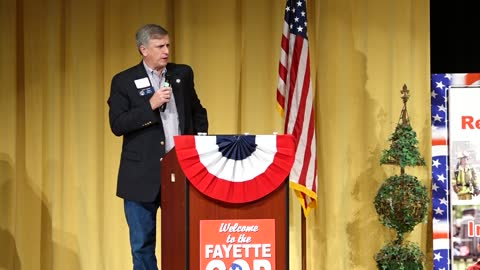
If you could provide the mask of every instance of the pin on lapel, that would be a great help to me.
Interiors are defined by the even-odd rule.
[[[176,79],[176,83],[180,83],[182,81],[180,79]]]

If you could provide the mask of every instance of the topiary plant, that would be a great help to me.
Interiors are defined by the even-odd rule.
[[[405,234],[412,231],[417,224],[425,221],[427,214],[428,204],[423,203],[429,199],[426,187],[422,185],[416,177],[406,174],[392,176],[386,180],[384,184],[380,188],[375,198],[374,202],[377,212],[380,216],[380,222],[387,227],[394,229],[397,234],[397,242],[403,241]]]
[[[377,264],[377,268],[383,270],[397,270],[402,269],[406,270],[423,269],[423,264],[424,256],[419,247],[416,243],[408,242],[404,242],[405,234],[411,232],[416,225],[426,221],[429,199],[427,188],[414,176],[409,175],[405,173],[405,167],[410,166],[424,166],[425,162],[418,150],[418,141],[416,138],[416,134],[410,124],[406,106],[410,94],[405,84],[401,92],[404,105],[401,114],[400,119],[393,134],[389,138],[391,144],[389,149],[382,151],[382,155],[380,159],[380,164],[395,165],[400,167],[400,175],[395,175],[388,178],[381,186],[374,200],[374,205],[381,223],[387,227],[395,230],[397,235],[396,239],[386,245],[376,254],[374,258]]]
[[[398,165],[402,168],[409,166],[424,166],[425,162],[423,158],[419,154],[417,146],[418,142],[416,138],[416,133],[411,126],[410,123],[398,124],[395,131],[388,139],[392,142],[390,149],[382,151],[382,155],[380,161],[381,164],[385,164]]]
[[[376,254],[375,259],[377,263],[377,268],[380,269],[385,270],[389,269],[404,270],[423,269],[423,264],[424,256],[421,250],[417,244],[410,242],[404,243],[401,245],[395,244],[391,242],[386,245]]]

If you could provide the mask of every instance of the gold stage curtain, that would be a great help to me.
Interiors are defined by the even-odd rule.
[[[158,23],[169,29],[172,41],[172,61],[189,64],[194,68],[197,90],[203,104],[208,108],[211,134],[230,134],[234,133],[269,134],[283,131],[275,100],[282,24],[285,4],[283,0],[170,0],[166,1],[88,0],[0,0],[0,135],[0,269],[26,270],[131,269],[131,257],[122,200],[115,196],[116,178],[122,141],[109,130],[107,103],[111,78],[115,73],[140,62],[133,34],[144,23]],[[420,151],[431,165],[429,58],[429,1],[339,0],[309,0],[308,5],[309,31],[313,81],[315,92],[318,163],[318,206],[307,218],[307,269],[375,269],[373,255],[395,235],[379,223],[373,204],[374,197],[384,179],[400,171],[396,167],[379,166],[380,151],[388,146],[387,138],[393,131],[401,112],[400,90],[405,82],[411,91],[408,111],[420,142]],[[300,206],[292,195],[290,223],[291,269],[301,269],[300,236]],[[417,226],[408,239],[419,243],[427,256],[426,270],[432,266],[431,222]],[[422,179],[430,189],[431,169],[427,167],[406,170]]]

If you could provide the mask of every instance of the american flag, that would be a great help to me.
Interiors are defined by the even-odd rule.
[[[432,206],[433,218],[432,222],[433,240],[433,260],[434,270],[443,270],[452,269],[451,260],[451,246],[450,242],[451,230],[451,215],[450,211],[451,203],[449,195],[450,187],[449,161],[448,144],[449,146],[448,129],[448,92],[451,86],[467,86],[478,85],[480,82],[480,74],[476,73],[468,73],[466,74],[432,74],[431,81],[431,88],[432,146]]]
[[[277,101],[283,116],[285,117],[285,133],[293,135],[297,142],[295,160],[290,175],[290,186],[294,189],[306,216],[312,208],[316,207],[317,177],[316,144],[314,113],[314,99],[310,75],[310,59],[307,28],[306,0],[287,0],[286,4],[279,66],[279,79],[277,91]]]

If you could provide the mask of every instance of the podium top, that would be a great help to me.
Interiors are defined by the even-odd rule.
[[[184,136],[175,136],[175,149],[180,166],[190,183],[202,193],[214,199],[230,203],[244,203],[257,200],[267,195],[280,186],[287,178],[294,161],[295,149],[295,141],[293,135],[204,135],[200,136],[186,135]]]

